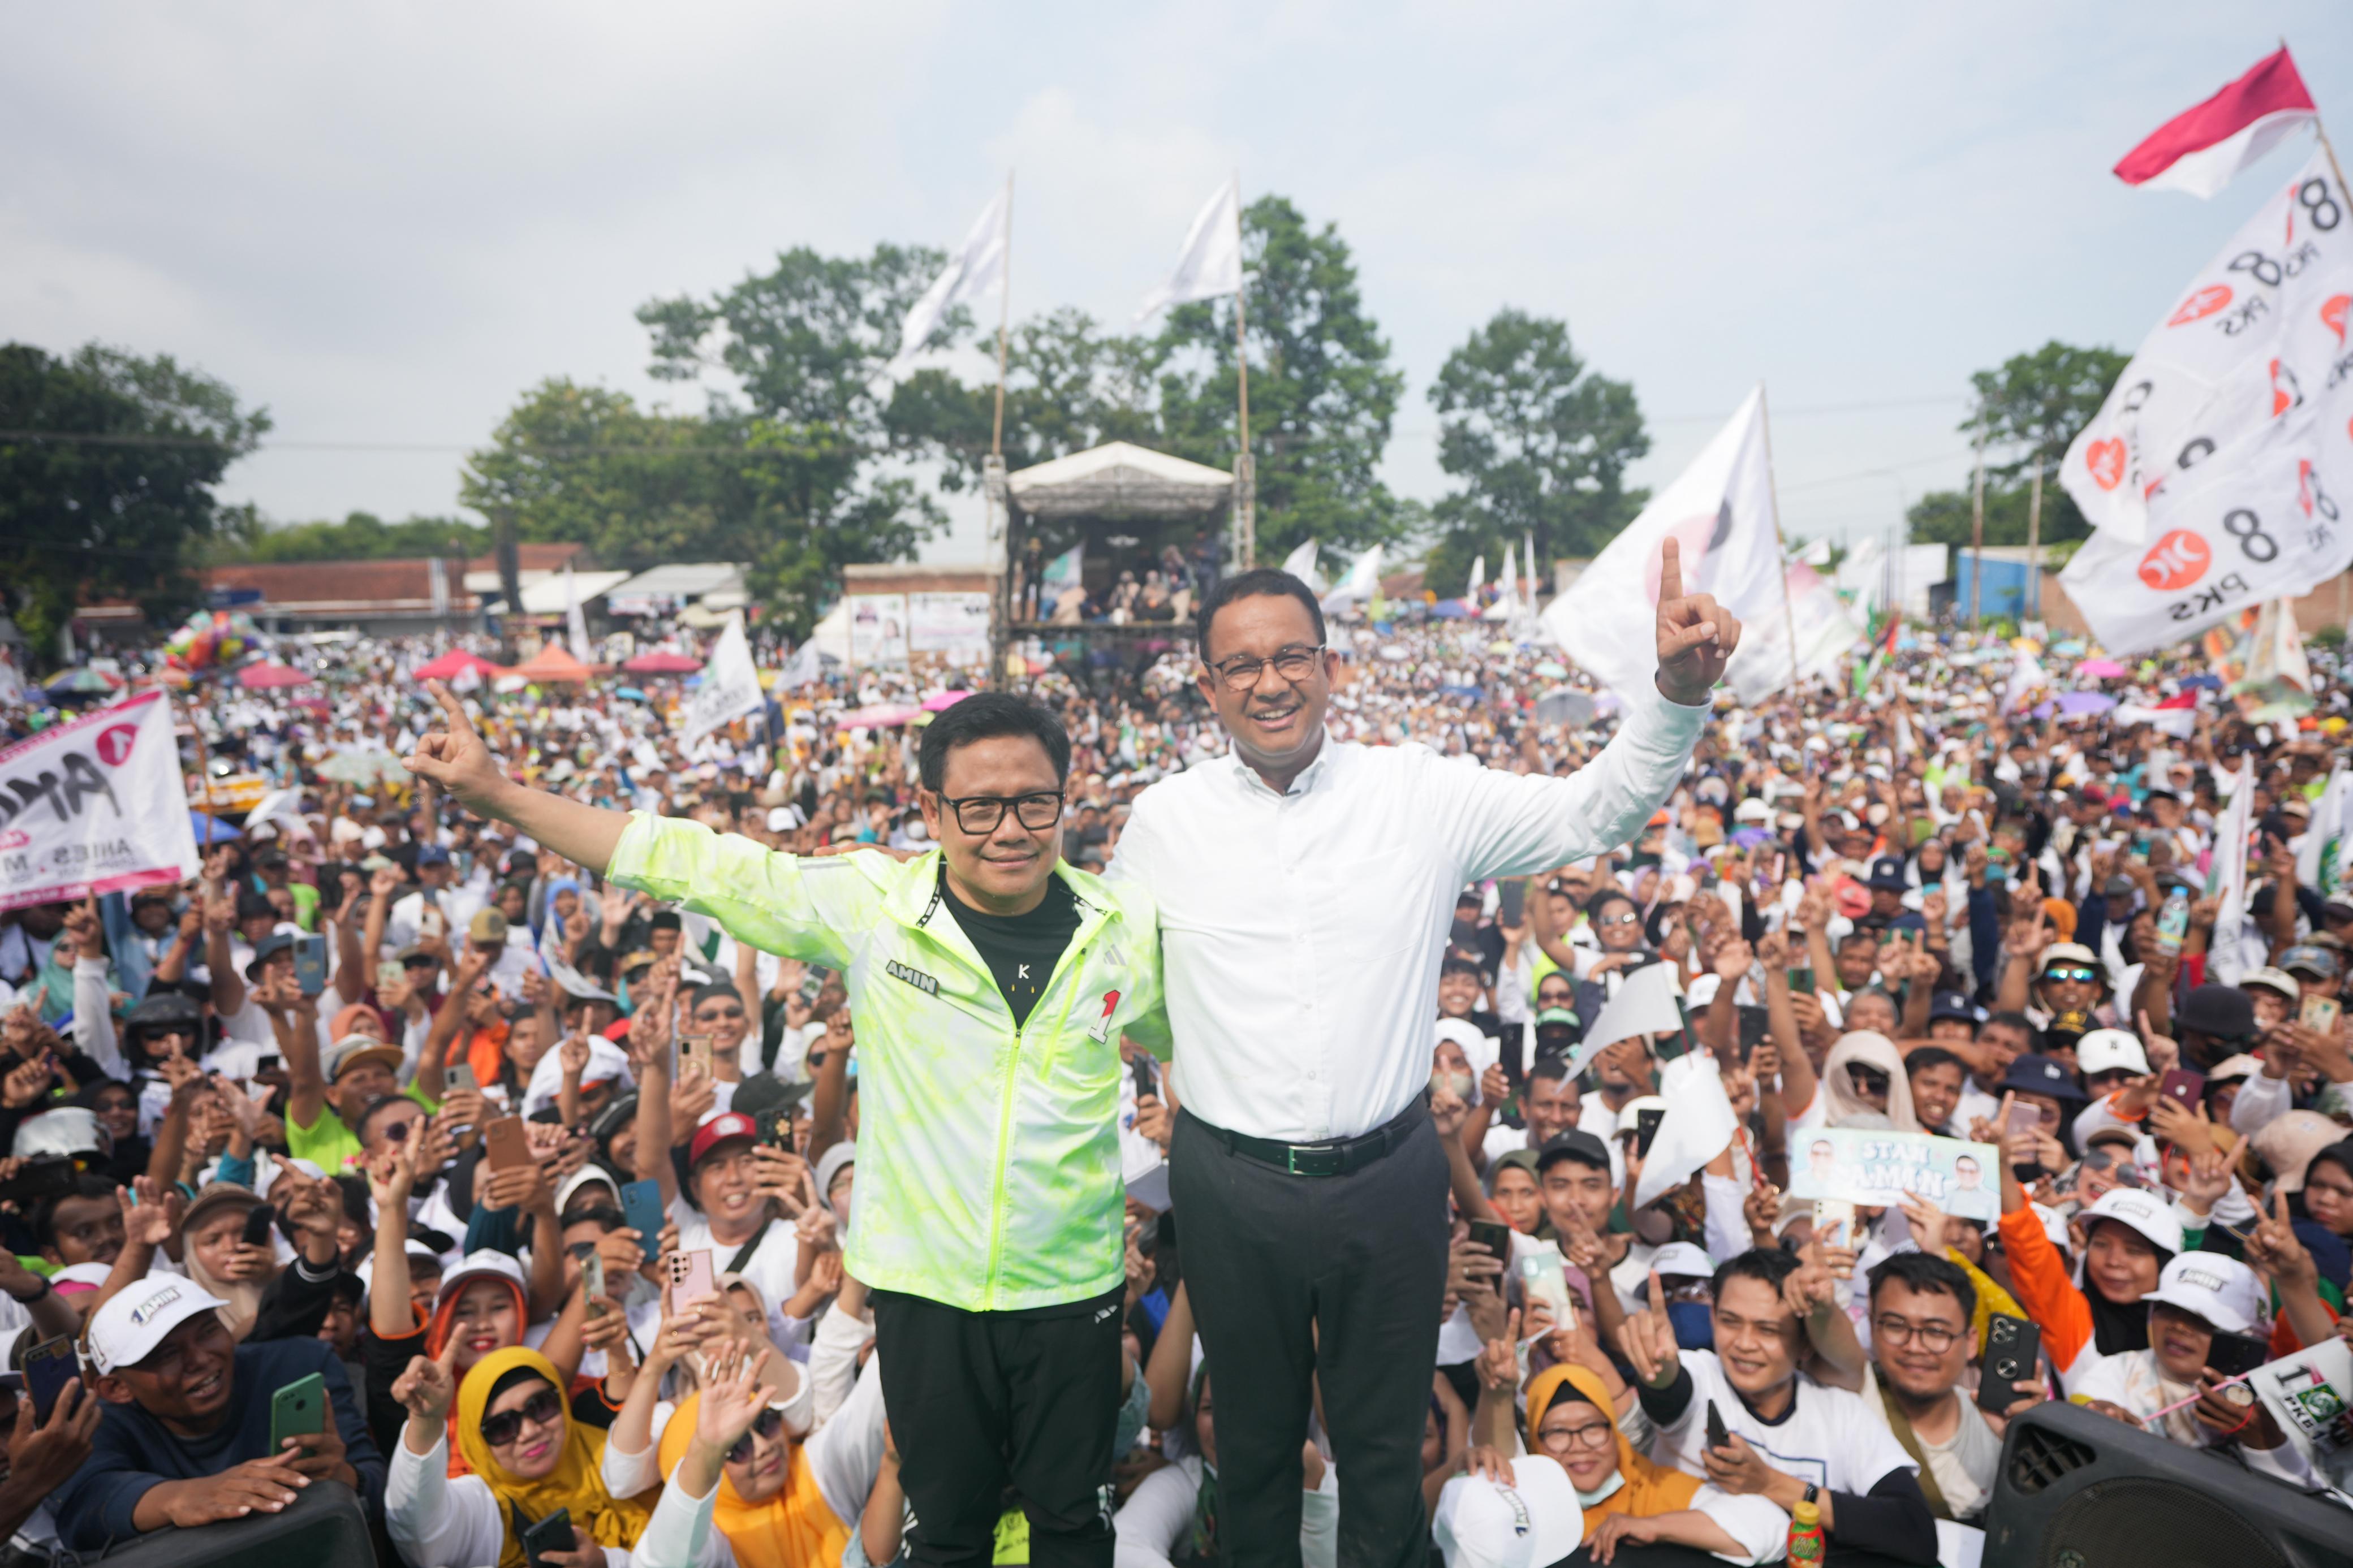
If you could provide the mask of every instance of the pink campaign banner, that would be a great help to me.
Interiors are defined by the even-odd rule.
[[[0,751],[0,910],[75,899],[151,884],[176,882],[197,874],[202,867],[185,803],[169,704],[162,693],[150,692],[82,716]]]

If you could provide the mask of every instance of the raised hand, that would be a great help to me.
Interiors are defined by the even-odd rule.
[[[438,1427],[444,1420],[455,1391],[454,1363],[459,1340],[454,1334],[438,1357],[413,1356],[406,1370],[396,1379],[390,1393],[419,1424]]]
[[[459,702],[440,681],[429,681],[427,688],[444,711],[448,730],[423,735],[405,764],[411,773],[437,785],[478,816],[494,816],[491,806],[508,784],[503,770],[476,731]]]
[[[1672,1325],[1666,1310],[1665,1292],[1655,1268],[1650,1271],[1650,1297],[1641,1312],[1628,1318],[1619,1328],[1620,1346],[1641,1384],[1654,1390],[1662,1390],[1672,1384],[1679,1370],[1679,1353]]]
[[[1706,594],[1684,595],[1678,542],[1670,536],[1662,544],[1657,603],[1656,637],[1659,666],[1655,682],[1660,691],[1672,700],[1690,707],[1704,704],[1723,673],[1739,640],[1741,627],[1736,618]]]

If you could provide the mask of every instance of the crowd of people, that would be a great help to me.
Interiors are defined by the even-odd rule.
[[[187,693],[189,762],[283,791],[185,883],[0,914],[0,1414],[8,1563],[57,1563],[149,1531],[279,1512],[320,1479],[353,1489],[385,1563],[856,1568],[895,1562],[1361,1563],[1327,1385],[1292,1431],[1222,1429],[1230,1454],[1285,1448],[1283,1541],[1255,1540],[1257,1459],[1220,1475],[1217,1394],[1264,1409],[1257,1370],[1216,1383],[1191,1279],[1234,1271],[1185,1220],[1207,1185],[1167,1160],[1190,1104],[1185,1011],[1090,921],[1150,921],[1121,842],[1143,814],[1154,880],[1182,850],[1151,792],[1227,756],[1204,652],[1033,680],[1034,727],[968,698],[913,727],[847,728],[858,710],[927,694],[905,671],[844,671],[685,744],[674,691],[621,697],[615,683],[435,694],[410,676],[438,647],[364,639],[284,650],[311,687]],[[1720,689],[1667,796],[1620,847],[1458,889],[1413,1111],[1447,1170],[1447,1262],[1417,1434],[1426,1542],[1458,1564],[1536,1564],[1672,1542],[1738,1563],[1778,1560],[1796,1529],[1902,1562],[1973,1562],[2007,1425],[2042,1400],[2072,1400],[2273,1486],[2342,1497],[2241,1375],[2337,1334],[2353,1264],[2353,1037],[2336,1007],[2353,953],[2353,896],[2311,821],[2346,749],[2347,695],[2325,655],[2314,713],[2256,722],[2185,651],[2101,682],[2046,648],[2051,677],[2129,704],[2083,712],[2014,701],[2005,646],[1922,629],[1868,683],[1816,683],[1746,710]],[[988,1101],[913,1003],[942,996],[938,972],[862,963],[856,927],[932,915],[882,868],[931,869],[935,844],[1031,829],[1067,868],[1069,941],[1109,1070],[1048,1060]],[[1576,679],[1482,626],[1333,624],[1329,736],[1508,775],[1575,775],[1638,726],[1631,697],[1577,728],[1539,721],[1538,701]],[[1999,1198],[1981,1217],[1915,1198],[1884,1209],[1790,1197],[1796,1140],[1843,1127],[1998,1145]],[[1679,1078],[1696,1068],[1721,1081],[1735,1131],[1660,1194],[1636,1199]],[[1019,921],[938,881],[1001,991],[1015,1052],[1050,985],[1019,966]],[[1675,974],[1689,1024],[1582,1047],[1623,986],[1662,964]],[[468,809],[455,748],[474,735],[504,778],[609,820]],[[2211,892],[2236,787],[2252,789],[2243,902]],[[990,743],[1028,735],[1050,773],[973,787]],[[1028,1326],[979,1346],[926,1300]],[[1302,681],[1289,647],[1249,662],[1248,690]],[[947,1551],[951,1471],[980,1554]],[[1071,1104],[1106,1131],[1039,1154]],[[0,741],[53,721],[22,704],[0,712]],[[1290,958],[1271,937],[1254,960],[1279,994]],[[996,1136],[997,1193],[963,1191]],[[1071,1210],[1067,1185],[1096,1180],[1109,1207]],[[950,1453],[968,1427],[997,1451]]]

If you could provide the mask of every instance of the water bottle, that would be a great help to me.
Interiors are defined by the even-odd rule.
[[[2158,921],[2158,939],[2159,947],[2168,953],[2178,954],[2181,950],[2189,923],[2190,901],[2187,889],[2177,884],[2168,895],[2160,910]]]

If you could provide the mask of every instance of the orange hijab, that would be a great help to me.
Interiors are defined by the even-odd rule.
[[[800,1442],[791,1441],[783,1489],[765,1503],[750,1504],[742,1499],[723,1469],[714,1507],[713,1521],[728,1542],[739,1568],[824,1568],[839,1562],[849,1539],[849,1526],[837,1518],[821,1495]],[[699,1392],[678,1405],[667,1424],[659,1445],[659,1466],[665,1479],[674,1473],[692,1436],[700,1406]]]
[[[1616,1423],[1613,1405],[1599,1375],[1584,1366],[1564,1363],[1548,1368],[1530,1382],[1527,1394],[1527,1427],[1532,1447],[1544,1416],[1566,1385],[1610,1417],[1622,1485],[1600,1501],[1584,1505],[1588,1531],[1599,1517],[1617,1512],[1643,1518],[1687,1510],[1702,1483],[1697,1479],[1655,1464],[1636,1453]]]

